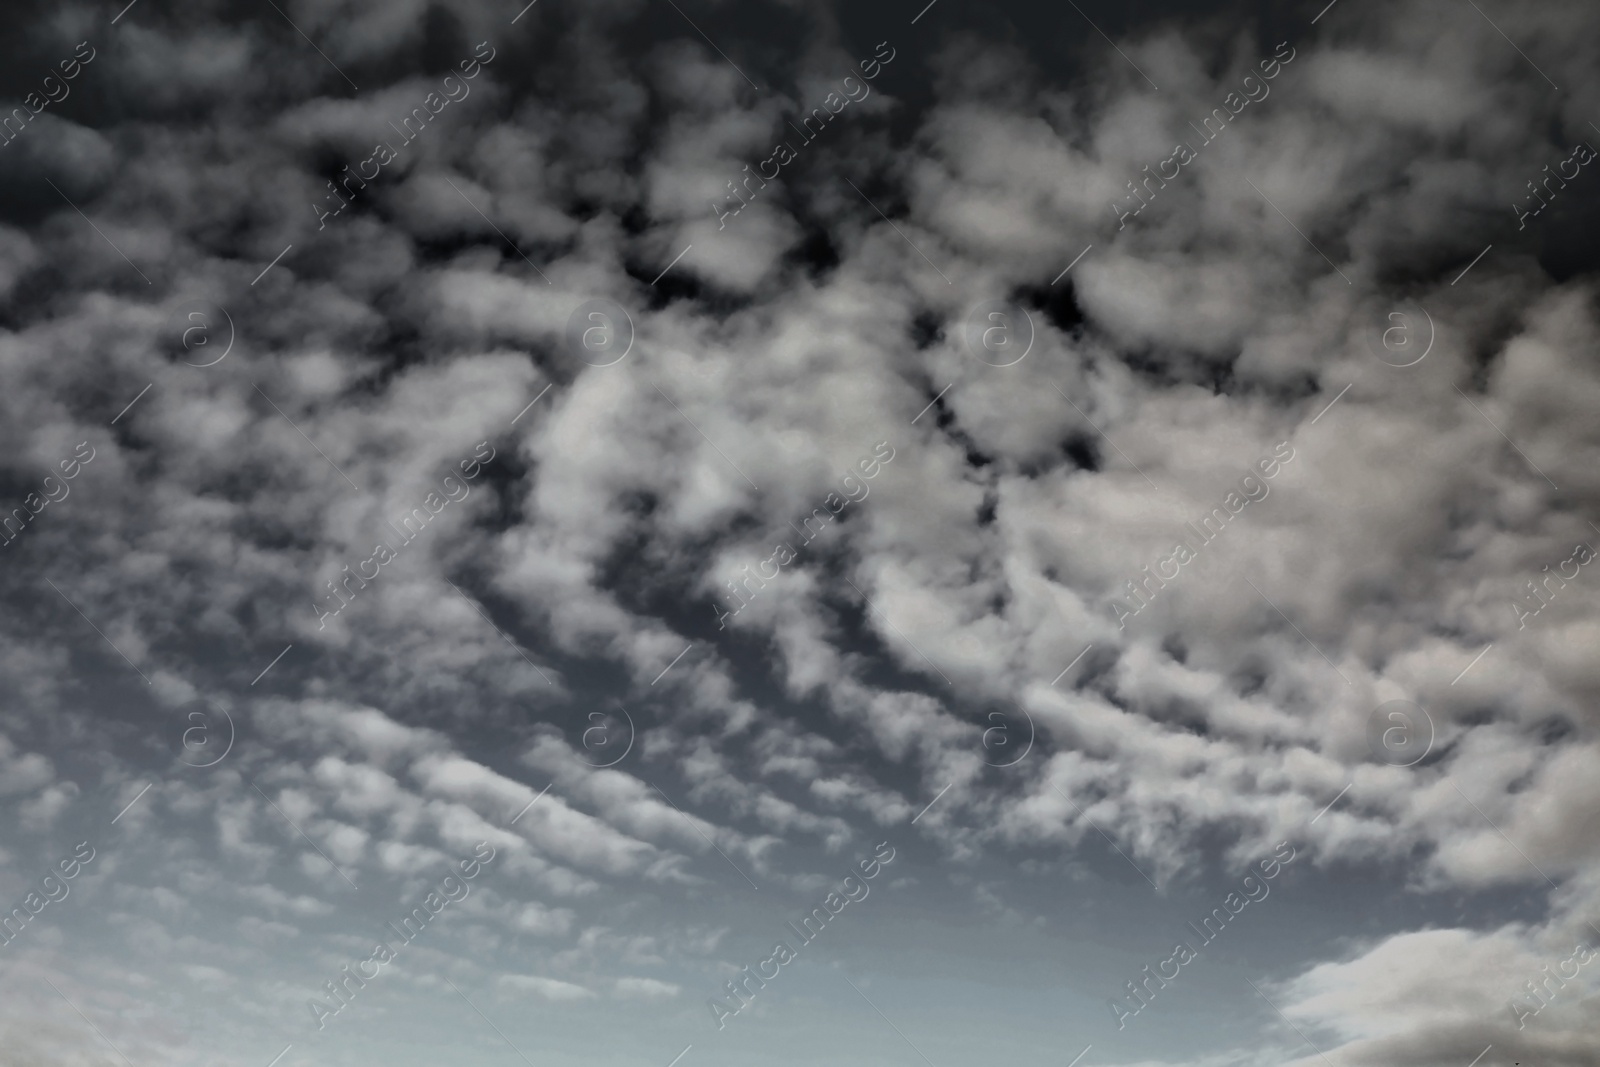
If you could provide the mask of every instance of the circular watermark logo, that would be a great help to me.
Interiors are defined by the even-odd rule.
[[[987,726],[982,733],[983,761],[990,766],[1003,768],[1016,765],[1029,754],[1035,737],[1034,725],[1029,715],[1018,706],[989,712],[986,717]]]
[[[215,709],[222,719],[217,721],[205,711],[189,711],[187,718],[192,724],[182,734],[182,752],[179,759],[190,767],[203,768],[214,766],[230,753],[235,737],[234,725],[226,710]],[[218,730],[213,734],[213,727]]]
[[[1005,367],[1019,363],[1031,350],[1035,335],[1033,320],[1027,310],[1016,304],[1002,300],[989,300],[977,304],[967,315],[964,331],[967,348],[979,359],[990,366]]]
[[[230,352],[234,342],[234,328],[230,315],[219,305],[206,299],[188,299],[181,302],[168,316],[164,331],[165,340],[172,352],[187,365],[194,367],[209,367],[221,362]]]
[[[1426,710],[1410,700],[1397,699],[1382,703],[1370,713],[1366,730],[1369,747],[1375,759],[1391,766],[1409,767],[1421,761],[1430,751],[1435,735],[1434,726]]]
[[[1430,315],[1418,304],[1407,302],[1388,314],[1384,324],[1368,328],[1366,334],[1369,347],[1378,359],[1393,367],[1408,367],[1419,363],[1430,351],[1435,339],[1435,330]]]
[[[634,741],[635,732],[631,717],[619,704],[620,717],[610,712],[592,711],[587,714],[588,725],[581,735],[581,745],[585,754],[578,757],[592,767],[601,768],[613,766],[627,756]]]
[[[630,317],[625,309],[614,301],[604,298],[595,298],[584,302],[570,314],[566,325],[565,340],[568,351],[589,365],[600,367],[609,366],[621,361],[630,352],[634,337],[634,328]]]

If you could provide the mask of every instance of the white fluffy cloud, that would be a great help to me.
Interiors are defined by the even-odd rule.
[[[37,25],[18,70],[66,39],[98,41],[74,103],[26,126],[0,180],[0,423],[7,508],[0,797],[10,808],[0,889],[13,899],[86,835],[106,856],[60,905],[117,963],[95,994],[147,1012],[125,1035],[155,1059],[206,1059],[164,1031],[201,987],[222,987],[242,1051],[305,1023],[305,1003],[480,847],[495,854],[350,1015],[391,1022],[435,991],[434,976],[581,1013],[614,996],[667,1019],[752,938],[755,901],[810,894],[887,833],[957,873],[981,864],[991,914],[1024,916],[1002,877],[1106,840],[1163,886],[1188,885],[1292,836],[1320,871],[1359,870],[1431,901],[1429,918],[1279,964],[1285,1007],[1353,1062],[1464,1063],[1489,1042],[1544,1063],[1592,1062],[1577,991],[1519,1031],[1502,1003],[1581,931],[1599,894],[1592,570],[1574,547],[1599,537],[1595,265],[1564,241],[1594,223],[1587,168],[1517,230],[1529,183],[1587,138],[1594,12],[1573,3],[1479,13],[1428,0],[1257,25],[1226,12],[1166,17],[1061,70],[1030,48],[959,30],[894,29],[896,59],[813,142],[793,125],[864,53],[832,8],[776,4],[768,42],[716,5],[708,39],[634,1],[518,16],[476,3],[296,6],[243,25],[206,6],[183,24],[141,5],[117,21],[74,4]],[[496,54],[378,178],[329,190],[483,40]],[[990,299],[1026,305],[1033,335],[1027,359],[999,368],[969,350],[968,315]],[[1373,760],[1372,710],[1403,698],[1431,716],[1432,756],[1416,768]],[[798,156],[724,224],[711,205],[786,138]],[[201,369],[174,342],[200,299],[227,360]],[[16,949],[38,973],[75,974],[54,926]],[[1462,916],[1450,900],[1530,894],[1532,914]],[[632,342],[610,366],[570,342],[591,327]],[[1251,104],[1228,102],[1265,57],[1290,55]],[[1216,507],[1227,525],[1177,565],[1175,546]],[[1407,368],[1382,347],[1395,328],[1429,355]],[[1274,454],[1283,462],[1246,507],[1240,480]],[[1213,143],[1195,128],[1216,106],[1234,114]],[[1489,16],[1568,94],[1555,97]],[[904,891],[944,908],[924,871]],[[63,482],[79,442],[95,456]]]

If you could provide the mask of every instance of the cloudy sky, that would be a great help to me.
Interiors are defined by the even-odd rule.
[[[748,0],[16,0],[0,29],[0,970],[0,1049],[18,1067],[359,1065],[1042,1067],[1593,1067],[1600,1058],[1600,421],[1599,9],[1581,0],[1361,0],[1207,3]]]

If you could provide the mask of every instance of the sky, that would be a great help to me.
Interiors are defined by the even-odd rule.
[[[17,0],[0,39],[0,1058],[19,1067],[513,1066],[1591,1067],[1600,1062],[1600,477],[1599,8],[1576,0],[1347,0],[1265,3],[727,0]]]

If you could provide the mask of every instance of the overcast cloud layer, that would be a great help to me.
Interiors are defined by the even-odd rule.
[[[0,31],[0,597],[0,1059],[11,1065],[713,1067],[718,1064],[1451,1067],[1600,1064],[1600,360],[1599,8],[1580,1],[1434,0],[1104,5],[676,0],[72,0],[13,4]]]

